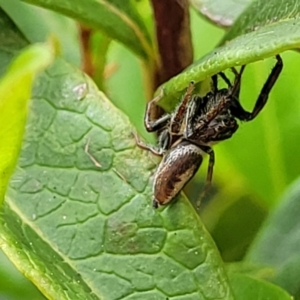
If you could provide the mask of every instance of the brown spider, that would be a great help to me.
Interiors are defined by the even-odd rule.
[[[243,121],[250,121],[256,117],[266,104],[269,94],[279,76],[283,66],[281,58],[278,54],[276,57],[277,62],[273,68],[258,97],[252,112],[246,111],[241,105],[239,101],[240,83],[245,66],[242,66],[239,72],[232,68],[235,77],[233,85],[223,72],[217,74],[212,77],[212,91],[202,97],[192,94],[195,84],[191,82],[186,91],[181,102],[172,114],[166,114],[157,120],[151,120],[151,112],[152,108],[163,96],[163,92],[148,103],[145,115],[145,126],[148,132],[160,131],[159,138],[159,148],[144,144],[136,137],[137,145],[152,152],[154,154],[163,157],[156,171],[153,188],[154,192],[153,205],[156,209],[159,205],[167,204],[177,195],[196,173],[202,162],[204,153],[209,155],[209,162],[205,190],[211,183],[215,159],[214,152],[211,146],[217,142],[230,138],[238,128],[238,124],[236,119]],[[218,76],[222,78],[228,86],[228,88],[219,89],[217,84]]]

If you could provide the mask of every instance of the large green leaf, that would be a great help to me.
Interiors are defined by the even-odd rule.
[[[136,147],[134,138],[131,133],[133,129],[125,116],[112,106],[105,97],[85,75],[60,59],[36,81],[36,83],[20,159],[6,196],[6,202],[1,213],[0,236],[1,248],[20,270],[37,285],[46,296],[52,299],[164,299],[217,299],[233,299],[221,260],[213,242],[186,198],[180,197],[176,203],[160,210],[154,210],[151,205],[151,183],[149,179],[157,162],[150,154]]]
[[[148,179],[155,165],[150,155],[137,148],[131,133],[132,129],[125,117],[108,103],[106,99],[84,75],[59,60],[39,81],[35,90],[33,103],[18,168],[11,182],[4,211],[1,232],[3,249],[19,268],[49,297],[56,299],[147,299],[164,299],[186,294],[185,300],[192,297],[232,299],[222,264],[213,243],[186,199],[182,198],[172,205],[160,211],[155,211],[151,206],[151,184]],[[85,151],[87,143],[89,153],[102,167],[97,166]]]
[[[269,5],[277,8],[270,11],[271,12],[262,9],[265,5],[265,1],[259,1],[260,6],[257,5],[256,10],[249,12],[249,16],[255,17],[259,14],[260,20],[259,26],[248,30],[246,34],[238,36],[222,46],[215,49],[196,62],[180,74],[174,77],[163,85],[165,97],[161,100],[161,105],[168,110],[172,109],[179,100],[179,96],[188,85],[190,81],[201,82],[210,76],[233,66],[243,65],[269,57],[273,56],[286,50],[298,48],[300,44],[300,4],[295,0],[280,1],[280,0],[267,1]],[[243,26],[239,24],[233,26],[232,31],[238,26],[240,32],[242,32]],[[273,22],[267,22],[271,17]],[[244,13],[248,13],[248,8]],[[281,12],[284,8],[284,14]],[[282,3],[279,6],[278,2]],[[230,39],[227,36],[226,40]],[[247,24],[242,25],[247,26]]]
[[[79,0],[62,0],[24,0],[24,1],[46,8],[50,9],[71,17],[92,27],[103,31],[110,37],[118,40],[123,43],[141,57],[144,58],[153,58],[153,49],[148,32],[141,18],[137,12],[133,2],[128,0],[115,0],[111,1],[103,0],[96,1],[92,0],[87,0],[83,1]]]

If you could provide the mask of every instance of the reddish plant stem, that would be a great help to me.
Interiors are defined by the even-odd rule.
[[[155,78],[155,86],[157,87],[161,84],[182,71],[185,68],[193,62],[193,51],[191,39],[189,9],[189,4],[188,0],[151,0],[155,17],[157,44],[160,57],[160,65]]]
[[[91,52],[90,45],[90,41],[92,33],[92,30],[82,25],[80,25],[80,31],[82,50],[82,60],[83,58],[82,65],[82,70],[87,74],[92,77],[94,74],[94,65],[93,65]]]

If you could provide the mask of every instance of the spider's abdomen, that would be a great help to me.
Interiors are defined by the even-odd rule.
[[[189,144],[188,142],[182,142],[170,149],[164,157],[159,166],[157,170],[156,175],[154,181],[154,205],[162,205],[166,204],[172,200],[182,189],[189,181],[194,175],[197,171],[201,164],[203,159],[203,151],[198,147],[193,144]]]

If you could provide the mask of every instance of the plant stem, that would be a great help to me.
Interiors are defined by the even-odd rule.
[[[151,0],[153,8],[155,20],[157,44],[160,58],[160,65],[155,76],[155,87],[157,87],[161,84],[179,73],[193,62],[193,51],[191,39],[189,8],[189,2],[186,0]]]

